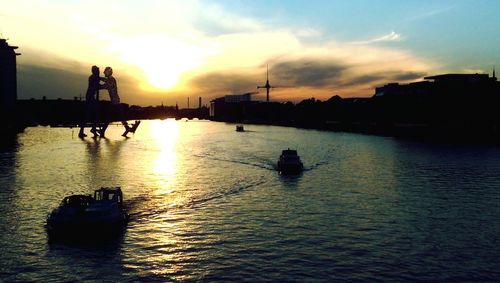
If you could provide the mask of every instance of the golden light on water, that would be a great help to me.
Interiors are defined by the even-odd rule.
[[[169,232],[163,233],[154,240],[155,244],[163,247],[159,249],[161,255],[154,258],[149,258],[145,260],[145,265],[154,265],[160,262],[169,262],[170,264],[163,266],[155,266],[155,273],[160,276],[169,276],[182,272],[185,268],[180,262],[190,260],[190,256],[175,251],[187,249],[193,244],[176,233],[179,231],[184,231],[192,229],[185,222],[177,219],[178,215],[172,214],[171,208],[185,203],[188,196],[184,193],[180,193],[176,190],[179,183],[177,175],[181,165],[181,158],[178,153],[178,147],[181,141],[181,131],[179,123],[174,119],[168,119],[166,120],[157,120],[151,121],[150,134],[153,139],[151,144],[158,151],[151,163],[151,168],[156,177],[156,189],[152,191],[156,201],[153,207],[157,210],[162,212],[154,216],[156,220],[149,223],[148,229],[156,229]],[[184,219],[190,216],[182,215]]]
[[[161,120],[153,121],[151,128],[151,131],[156,143],[157,147],[160,151],[154,164],[154,172],[161,175],[167,179],[168,179],[174,175],[176,168],[177,155],[176,154],[176,145],[178,140],[179,134],[179,127],[177,122],[173,119]]]

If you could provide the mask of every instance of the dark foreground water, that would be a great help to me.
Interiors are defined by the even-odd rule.
[[[144,121],[133,138],[125,139],[120,136],[121,128],[114,126],[108,131],[108,139],[78,139],[76,130],[61,128],[28,128],[13,145],[2,148],[0,155],[0,281],[199,281],[243,281],[420,280],[494,280],[500,278],[500,148],[427,144],[383,137],[266,126],[246,126],[247,132],[236,133],[232,124],[199,121],[180,122],[166,121]],[[64,196],[73,193],[89,193],[101,186],[122,186],[132,217],[124,236],[103,245],[48,243],[44,227],[46,216]],[[295,178],[279,177],[274,167],[281,150],[288,147],[297,148],[305,164],[306,172]]]

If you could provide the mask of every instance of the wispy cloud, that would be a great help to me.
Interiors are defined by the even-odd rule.
[[[302,28],[295,31],[295,34],[300,37],[309,38],[314,37],[318,37],[322,35],[322,33],[320,30],[312,28]]]
[[[351,44],[360,45],[376,43],[383,42],[398,41],[402,40],[401,34],[394,32],[396,31],[392,31],[388,34],[384,35],[378,37],[363,41],[359,41],[351,42]]]
[[[409,22],[421,20],[439,15],[450,11],[454,9],[456,7],[454,6],[450,6],[448,7],[441,8],[439,9],[435,9],[423,12],[424,13],[417,14],[412,17],[407,18],[406,20]]]

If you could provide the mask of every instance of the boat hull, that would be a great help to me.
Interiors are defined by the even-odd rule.
[[[289,164],[285,164],[278,162],[278,171],[281,172],[279,173],[284,175],[293,174],[298,174],[302,172],[303,170],[303,164],[299,163]]]
[[[48,222],[45,227],[50,241],[59,240],[91,240],[112,237],[122,235],[125,230],[128,221],[128,217],[124,216],[123,219],[110,222],[82,221],[74,221],[62,223],[60,222]]]

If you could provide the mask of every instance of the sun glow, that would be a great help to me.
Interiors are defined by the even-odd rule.
[[[195,69],[201,65],[202,57],[206,54],[205,50],[193,44],[163,35],[144,35],[119,41],[109,46],[109,51],[119,53],[123,62],[137,67],[142,76],[140,79],[142,88],[149,90],[156,90],[169,89],[175,86],[180,80],[183,73],[189,70]]]

